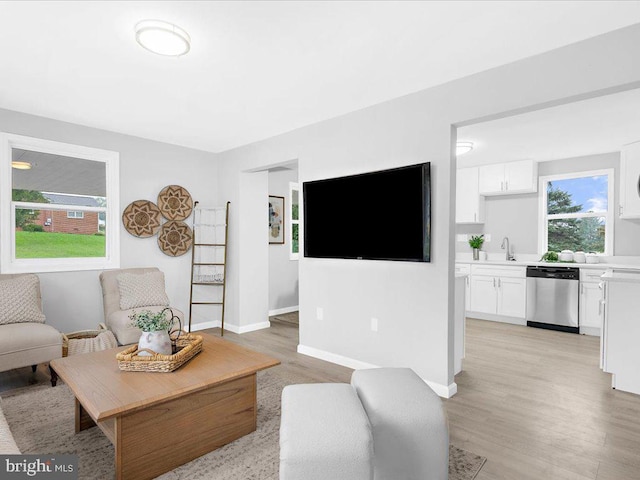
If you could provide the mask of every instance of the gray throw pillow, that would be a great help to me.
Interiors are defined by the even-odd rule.
[[[139,274],[127,273],[122,273],[117,276],[120,298],[120,310],[126,310],[140,307],[151,306],[169,306],[169,300],[166,294],[164,276],[163,272],[157,271]]]
[[[46,318],[41,309],[39,278],[33,274],[28,274],[4,280],[0,280],[0,324],[23,323],[27,322],[44,323]]]

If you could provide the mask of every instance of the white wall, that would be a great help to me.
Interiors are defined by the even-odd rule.
[[[134,200],[143,199],[157,201],[157,195],[164,186],[171,184],[181,185],[189,191],[194,200],[198,200],[204,205],[217,203],[218,178],[217,165],[214,154],[49,119],[0,109],[0,131],[120,152],[120,205],[122,210]],[[102,295],[98,277],[100,271],[81,271],[83,272],[40,273],[44,310],[48,323],[64,332],[95,328],[103,319]],[[167,292],[173,306],[188,313],[189,299],[190,252],[180,257],[168,257],[158,249],[156,236],[142,239],[132,236],[121,225],[121,267],[157,266],[165,273]],[[191,225],[191,216],[186,222]]]
[[[237,315],[229,314],[229,328],[239,333],[269,326],[268,319],[268,228],[268,171],[240,173],[239,191],[239,214],[229,221],[239,233],[230,238],[232,245],[228,253],[233,253],[229,268],[232,287],[238,285],[237,293],[239,293]]]
[[[291,210],[291,200],[289,196],[289,182],[298,183],[298,173],[297,168],[290,170],[279,170],[269,172],[269,195],[285,197],[285,218],[283,222],[285,229],[285,244],[269,244],[269,312],[286,309],[297,308],[298,304],[298,260],[290,260],[290,233],[288,221]]]
[[[640,62],[636,61],[637,45],[640,40],[640,25],[622,30],[485,72],[221,154],[221,193],[231,199],[242,198],[241,172],[297,158],[300,182],[428,161],[432,162],[432,263],[416,263],[310,259],[300,259],[300,345],[346,362],[350,359],[365,364],[411,367],[445,394],[455,391],[451,334],[453,330],[453,307],[454,217],[455,161],[451,157],[451,125],[492,117],[505,112],[523,111],[534,105],[550,104],[604,89],[613,89],[640,80]],[[261,322],[262,309],[256,309],[257,318],[239,317],[236,311],[230,322]],[[372,315],[380,319],[379,332],[370,332],[369,322]],[[234,292],[234,303],[248,298],[243,291]],[[316,320],[316,307],[324,307],[324,321]],[[240,248],[232,257],[234,262],[248,253]],[[233,220],[237,225],[248,221],[235,213]],[[239,227],[234,227],[235,236],[243,232]],[[254,272],[264,278],[265,272]]]
[[[458,225],[457,233],[480,234],[478,233],[490,234],[492,241],[484,244],[483,249],[489,253],[503,253],[499,246],[503,237],[508,235],[513,251],[517,254],[541,254],[538,249],[539,224],[538,220],[539,208],[539,192],[532,194],[513,195],[490,197],[485,197],[485,224],[480,226]],[[539,176],[543,176],[606,169],[614,169],[614,204],[610,207],[615,209],[614,236],[614,255],[629,256],[640,256],[640,244],[637,240],[640,236],[640,220],[621,220],[616,210],[619,203],[620,169],[620,152],[607,153],[545,162],[539,163]],[[469,253],[471,249],[466,242],[457,242],[455,251]]]

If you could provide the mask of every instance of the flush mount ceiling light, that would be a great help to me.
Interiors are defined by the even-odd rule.
[[[137,23],[135,27],[136,35],[136,41],[144,48],[156,54],[168,56],[180,56],[189,52],[191,39],[187,32],[174,24],[158,20],[144,20]]]
[[[12,168],[22,170],[28,170],[32,168],[32,164],[28,162],[20,161],[12,161],[11,164]]]
[[[473,142],[469,142],[461,141],[456,143],[456,156],[460,156],[473,150],[474,146]]]

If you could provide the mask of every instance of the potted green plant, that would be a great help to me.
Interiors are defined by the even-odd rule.
[[[153,312],[149,310],[144,310],[139,312],[133,311],[129,317],[132,321],[131,326],[139,328],[142,332],[138,345],[138,355],[143,356],[151,356],[151,353],[144,351],[144,349],[150,350],[156,353],[167,355],[172,355],[172,344],[169,332],[173,324],[173,315],[167,316],[167,311],[171,312],[168,307],[158,312]]]
[[[469,244],[473,250],[473,260],[475,261],[479,260],[479,252],[484,242],[484,235],[472,235],[468,241]]]

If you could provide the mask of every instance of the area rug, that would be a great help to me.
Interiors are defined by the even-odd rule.
[[[114,450],[109,441],[97,427],[74,434],[74,398],[69,388],[61,381],[55,389],[48,385],[39,385],[2,395],[2,407],[17,444],[23,454],[61,454],[66,453],[77,454],[79,458],[79,479],[84,480],[101,480],[114,478]],[[281,392],[285,385],[295,383],[294,379],[281,376],[277,368],[258,373],[258,427],[256,431],[159,477],[162,480],[195,479],[246,480],[278,480],[280,407]],[[450,445],[449,480],[473,480],[487,459]]]

